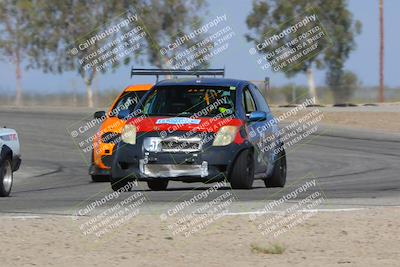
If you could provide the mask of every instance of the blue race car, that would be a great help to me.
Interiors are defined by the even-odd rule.
[[[208,182],[228,181],[233,189],[251,189],[254,179],[262,179],[267,187],[284,187],[286,180],[286,154],[280,138],[278,125],[259,89],[249,81],[219,78],[198,78],[164,80],[155,84],[141,100],[135,110],[135,115],[127,120],[122,132],[121,140],[115,148],[113,155],[111,185],[114,190],[125,189],[133,180],[146,181],[151,190],[166,190],[169,180],[187,182]],[[126,117],[128,111],[121,110],[119,116]]]

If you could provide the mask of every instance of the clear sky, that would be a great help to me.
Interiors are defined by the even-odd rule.
[[[266,76],[270,76],[272,84],[281,85],[291,82],[306,85],[305,75],[300,74],[290,80],[282,74],[262,71],[253,58],[249,56],[248,50],[253,46],[245,41],[244,35],[247,31],[245,20],[251,9],[252,0],[209,0],[209,18],[204,18],[204,22],[218,15],[227,14],[229,24],[237,35],[229,43],[229,49],[211,60],[211,67],[226,67],[227,77],[251,80],[261,80]],[[346,64],[346,68],[356,73],[364,85],[378,85],[378,53],[379,43],[378,20],[378,0],[349,0],[349,7],[354,17],[363,23],[362,32],[356,39],[357,47],[352,53]],[[385,81],[388,86],[400,87],[400,76],[398,62],[400,58],[400,38],[399,34],[400,18],[400,0],[384,0],[385,20]],[[73,72],[65,73],[61,75],[45,74],[38,70],[23,71],[22,87],[24,91],[53,92],[59,91],[72,92],[73,85],[83,92],[84,86],[80,76]],[[122,66],[113,73],[101,75],[95,83],[99,89],[122,88],[129,84],[148,82],[153,82],[155,79],[140,77],[130,80],[129,75],[130,66]],[[9,92],[14,92],[15,84],[15,77],[14,66],[7,62],[0,62],[0,93]],[[316,85],[323,85],[325,80],[324,71],[316,71]],[[152,67],[146,65],[143,67]]]

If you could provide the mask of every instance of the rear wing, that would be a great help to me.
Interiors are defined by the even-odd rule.
[[[220,76],[224,77],[225,75],[225,68],[221,69],[194,69],[190,70],[180,69],[152,69],[136,68],[132,68],[131,71],[131,79],[134,75],[147,76],[156,76],[158,82],[159,75],[160,76],[164,75],[175,76],[198,76],[196,77],[205,76]]]

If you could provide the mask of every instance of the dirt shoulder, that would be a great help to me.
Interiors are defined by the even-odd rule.
[[[398,112],[364,111],[359,109],[358,111],[341,111],[339,107],[338,110],[330,108],[329,109],[319,108],[319,110],[323,115],[321,122],[325,125],[334,127],[335,126],[363,129],[381,132],[396,133],[400,133],[400,105]],[[313,110],[313,108],[308,108],[299,112],[295,115],[290,117],[285,120],[287,122],[291,122],[300,118]],[[271,110],[275,116],[278,117],[288,111],[290,109],[275,108]]]
[[[345,212],[325,212],[315,214],[302,223],[273,239],[262,236],[257,228],[257,223],[262,223],[265,218],[252,221],[246,215],[222,217],[212,224],[190,237],[174,236],[157,215],[138,215],[127,225],[115,230],[115,234],[96,242],[87,238],[79,231],[79,227],[68,217],[49,217],[34,219],[0,218],[2,246],[0,253],[1,266],[147,266],[324,266],[398,266],[400,259],[400,213],[398,208],[378,208],[374,209]],[[269,254],[273,251],[279,254]]]

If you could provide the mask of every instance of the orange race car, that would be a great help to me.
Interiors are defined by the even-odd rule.
[[[93,146],[91,164],[89,168],[89,173],[94,182],[109,181],[110,173],[110,169],[112,157],[112,153],[114,146],[118,141],[123,127],[125,123],[125,120],[117,115],[118,111],[123,110],[132,110],[140,99],[148,90],[152,88],[153,84],[144,84],[142,85],[134,85],[126,87],[123,91],[114,101],[107,113],[104,111],[98,111],[94,113],[94,118],[103,120],[98,132],[94,137],[93,142]]]

